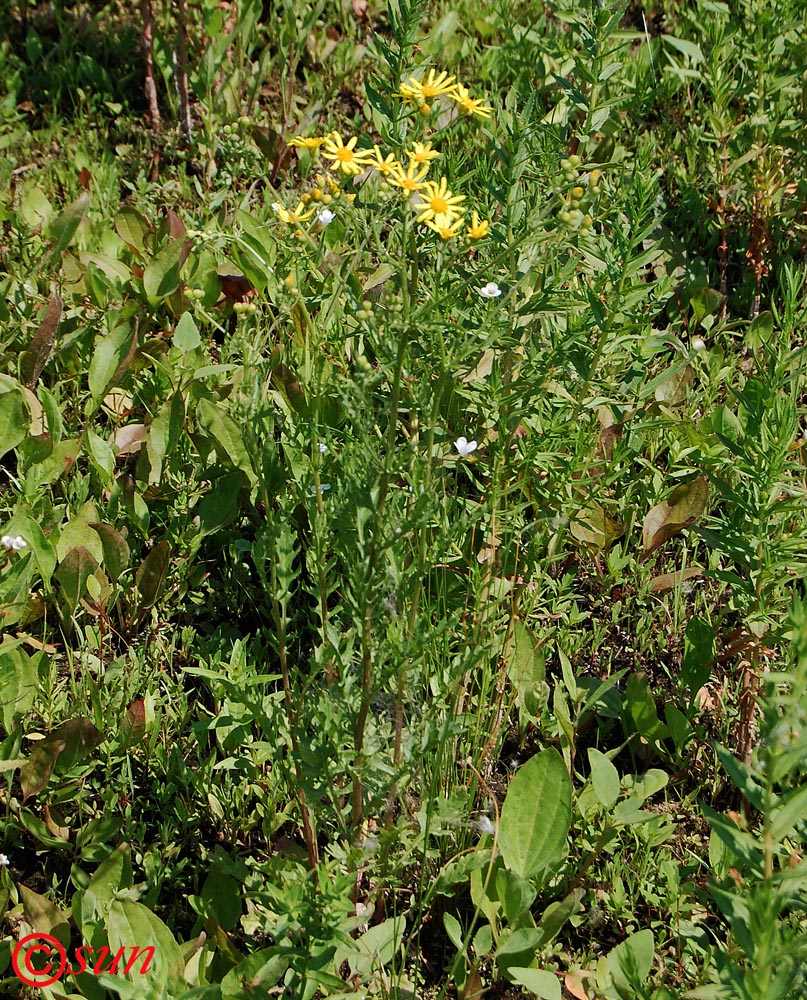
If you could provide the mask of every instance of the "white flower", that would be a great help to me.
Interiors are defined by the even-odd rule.
[[[316,219],[323,227],[329,225],[336,217],[334,212],[327,208],[321,208],[316,214]]]
[[[4,854],[0,853],[0,867],[9,867],[9,861],[8,857]]]
[[[18,551],[28,546],[27,543],[20,535],[16,536],[4,535],[0,540],[0,546],[1,546],[8,551]]]
[[[466,457],[472,453],[477,449],[478,445],[476,440],[468,441],[463,435],[455,441],[455,446],[458,452],[461,457]]]
[[[331,485],[327,483],[323,483],[320,488],[320,494],[331,490]],[[318,492],[316,486],[312,485],[309,490],[310,493],[315,494]]]
[[[488,282],[486,285],[478,289],[478,293],[485,298],[491,299],[499,297],[502,293],[502,291],[498,285],[494,282]]]
[[[706,343],[701,337],[697,336],[691,340],[691,348],[695,351],[703,351],[706,347]]]
[[[328,445],[324,442],[320,442],[318,446],[320,454],[325,455],[328,451]]]

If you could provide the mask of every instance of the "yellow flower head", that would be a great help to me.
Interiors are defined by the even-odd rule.
[[[466,113],[476,115],[480,117],[487,118],[492,114],[492,108],[485,106],[478,100],[471,98],[468,90],[462,85],[458,83],[453,87],[449,96],[457,103],[461,106]]]
[[[345,145],[339,132],[333,132],[325,139],[323,156],[332,162],[333,167],[345,174],[354,175],[361,173],[367,166],[367,153],[363,151],[356,152],[355,147],[359,137],[353,136]]]
[[[417,207],[419,211],[417,221],[421,222],[442,220],[450,223],[463,213],[458,206],[465,200],[465,196],[459,195],[453,195],[447,185],[447,181],[444,176],[439,182],[433,181],[428,181],[424,183],[420,192],[421,202]]]
[[[291,212],[287,210],[278,202],[272,203],[272,208],[280,219],[287,224],[297,226],[301,223],[309,218],[313,215],[314,209],[305,210],[305,203],[300,199],[295,210]]]
[[[312,152],[318,150],[327,140],[323,137],[310,137],[306,138],[300,137],[294,137],[288,144],[289,146],[307,149]]]
[[[423,143],[415,142],[412,150],[407,151],[407,155],[411,161],[420,165],[426,164],[440,156],[439,152],[433,149],[430,142]]]
[[[388,175],[400,169],[400,165],[393,154],[384,155],[377,144],[373,149],[372,155],[368,156],[367,165],[383,175]]]
[[[469,238],[475,240],[480,239],[489,234],[490,222],[487,220],[480,221],[477,211],[472,211],[471,225],[467,228],[467,234]]]
[[[432,68],[424,79],[417,80],[410,76],[408,84],[401,84],[400,96],[416,106],[422,106],[437,97],[446,94],[450,94],[453,88],[455,77],[448,75],[445,71],[438,73]]]
[[[461,224],[460,220],[456,220],[453,224],[449,219],[437,217],[435,220],[427,220],[425,225],[440,236],[441,240],[447,241],[454,237],[458,236],[461,228]]]
[[[423,186],[423,182],[425,177],[428,172],[428,165],[419,166],[411,161],[406,171],[404,171],[402,166],[398,165],[398,168],[390,172],[389,177],[390,183],[401,188],[407,194],[411,194],[420,190]]]

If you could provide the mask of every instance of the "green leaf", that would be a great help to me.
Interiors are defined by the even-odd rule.
[[[136,335],[128,323],[119,324],[106,336],[96,342],[92,358],[89,365],[88,382],[93,403],[97,406],[103,399],[112,385],[132,346],[133,339]]]
[[[293,949],[283,949],[272,947],[255,952],[244,959],[226,973],[221,982],[222,1000],[250,1000],[261,995],[268,995],[268,991],[278,984],[286,972],[295,953]]]
[[[164,540],[156,544],[143,561],[137,571],[135,581],[141,597],[139,613],[153,606],[160,594],[169,564],[171,551],[170,544]]]
[[[61,584],[61,592],[65,600],[68,612],[72,614],[75,610],[86,590],[87,580],[98,568],[98,562],[84,545],[78,545],[69,551],[59,565],[54,574],[55,579]]]
[[[391,962],[401,947],[405,929],[405,919],[401,916],[389,918],[365,931],[355,942],[355,953],[348,955],[348,961],[353,972],[366,980],[374,973],[378,973]]]
[[[142,214],[130,206],[123,206],[115,220],[115,227],[118,234],[124,242],[140,256],[145,252],[145,245],[152,232],[152,227]]]
[[[155,305],[175,292],[179,287],[181,269],[190,252],[191,244],[189,240],[180,238],[174,240],[159,252],[155,258],[148,263],[144,271],[143,282],[145,293],[151,304]]]
[[[110,949],[114,954],[121,948],[126,948],[127,962],[132,954],[132,947],[142,951],[149,947],[154,947],[154,954],[147,972],[137,978],[140,985],[161,991],[167,986],[175,993],[185,988],[183,974],[185,963],[181,950],[167,926],[144,905],[127,899],[114,899],[110,905],[106,927]],[[138,961],[132,969],[139,969],[142,964]]]
[[[88,890],[93,893],[101,915],[106,916],[113,901],[119,892],[130,887],[132,883],[132,873],[130,855],[128,844],[124,843],[111,852],[105,860],[101,862],[89,881]]]
[[[607,957],[608,966],[615,984],[626,989],[637,989],[647,978],[653,963],[654,951],[654,939],[652,931],[646,929],[633,934],[610,951]]]
[[[660,722],[651,692],[647,675],[641,672],[633,673],[628,679],[625,694],[625,703],[637,732],[650,746],[654,747],[669,735],[667,727]]]
[[[807,783],[784,796],[771,813],[769,829],[770,835],[775,842],[779,842],[791,832],[797,824],[804,824],[807,817]]]
[[[625,531],[625,525],[612,518],[598,505],[592,504],[579,511],[571,521],[570,531],[574,538],[596,550],[604,550],[610,547]]]
[[[4,729],[6,734],[12,733],[16,727],[17,722],[31,710],[36,697],[38,679],[35,661],[17,645],[8,649],[9,643],[4,642],[0,647],[0,709]]]
[[[529,968],[510,968],[509,975],[514,982],[526,988],[533,996],[538,997],[542,1000],[562,1000],[561,985],[555,973]]]
[[[238,425],[224,410],[222,406],[204,398],[199,401],[197,409],[197,420],[202,431],[214,440],[219,459],[236,467],[245,473],[251,485],[256,485],[257,478],[248,454]]]
[[[610,809],[616,802],[620,793],[620,778],[617,770],[607,756],[594,748],[588,748],[588,755],[591,771],[591,779],[595,794],[600,802],[606,809]]]
[[[201,336],[192,314],[189,312],[184,312],[180,318],[175,328],[173,336],[173,344],[180,350],[186,353],[195,349],[201,344]]]
[[[103,565],[107,574],[113,582],[117,581],[129,564],[130,550],[128,544],[122,534],[111,525],[105,523],[92,521],[87,524],[99,535],[101,541],[103,554]]]
[[[704,513],[708,500],[708,486],[705,477],[700,477],[678,487],[663,501],[652,508],[646,516],[643,525],[643,542],[644,546],[642,558],[646,558],[669,539],[693,522]]]
[[[691,690],[690,706],[694,703],[694,699],[699,689],[708,681],[715,658],[714,646],[715,632],[711,625],[702,617],[696,615],[691,618],[686,627],[681,672],[681,682]]]
[[[521,767],[510,783],[501,813],[499,843],[503,858],[508,868],[525,878],[551,874],[567,855],[566,841],[571,821],[571,785],[568,772],[562,758],[555,750],[545,750],[534,756]]]
[[[505,658],[508,677],[517,693],[517,705],[534,715],[532,708],[543,703],[546,697],[545,670],[545,657],[543,649],[526,626],[520,621],[515,621],[512,636]]]
[[[65,948],[70,944],[70,931],[67,915],[60,910],[52,901],[28,888],[20,883],[18,887],[26,920],[38,934],[54,936]]]
[[[213,533],[233,520],[237,514],[239,494],[244,483],[243,476],[239,471],[216,479],[212,482],[210,491],[200,501],[197,508],[199,516],[200,534],[203,537]]]
[[[22,392],[17,389],[13,389],[0,395],[0,458],[4,455],[18,446],[27,435],[31,420],[30,412]]]
[[[55,242],[51,252],[51,256],[57,256],[69,246],[81,222],[89,209],[90,197],[89,193],[84,193],[66,208],[54,219],[50,223],[48,229],[49,235],[54,238]]]

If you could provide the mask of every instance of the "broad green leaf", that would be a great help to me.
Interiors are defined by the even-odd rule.
[[[172,294],[179,288],[181,268],[188,256],[192,245],[189,240],[180,238],[172,241],[165,247],[146,265],[143,278],[144,290],[149,301],[155,305]]]
[[[633,673],[628,679],[625,694],[625,703],[630,717],[638,733],[651,747],[655,747],[658,743],[669,735],[668,729],[658,718],[656,707],[650,688],[647,675],[641,672]]]
[[[123,241],[140,256],[145,252],[145,245],[152,232],[152,227],[142,214],[130,206],[123,206],[115,220],[116,231]]]
[[[31,420],[30,412],[22,392],[17,389],[13,389],[0,395],[0,457],[18,446],[24,439],[28,433]]]
[[[797,824],[804,824],[807,819],[807,783],[784,796],[771,813],[769,830],[774,842],[779,842],[792,831]]]
[[[625,531],[625,525],[610,517],[599,505],[592,504],[579,511],[571,521],[570,531],[574,538],[596,550],[604,550],[610,547]]]
[[[544,947],[552,941],[560,932],[563,927],[570,918],[578,910],[581,900],[585,894],[584,889],[575,889],[562,900],[550,904],[543,913],[538,925],[541,935],[538,947]]]
[[[709,679],[714,662],[715,654],[714,646],[715,634],[713,627],[702,617],[695,615],[688,621],[685,633],[684,649],[680,674],[682,683],[691,690],[690,704],[694,704],[694,698],[698,691]]]
[[[111,525],[95,521],[90,521],[88,526],[99,535],[102,546],[104,570],[113,582],[117,581],[129,564],[130,551],[127,541],[119,531]]]
[[[620,793],[620,780],[618,772],[608,757],[595,748],[588,748],[588,755],[591,771],[592,784],[597,798],[606,809],[610,809],[616,802]]]
[[[164,539],[155,545],[141,564],[136,573],[136,584],[141,597],[139,612],[147,609],[155,603],[160,594],[169,564],[171,552],[170,544]]]
[[[294,950],[272,947],[255,952],[244,959],[226,973],[221,982],[222,1000],[251,1000],[259,995],[269,995],[268,991],[278,984],[286,972],[294,955]]]
[[[66,948],[70,942],[70,931],[67,914],[63,913],[60,908],[49,899],[33,891],[20,883],[18,887],[24,911],[26,920],[37,933],[45,935],[52,935]]]
[[[69,246],[82,220],[88,211],[90,203],[90,197],[88,193],[84,193],[77,199],[63,210],[57,217],[50,222],[48,229],[49,235],[54,238],[55,242],[51,251],[52,255],[58,255]]]
[[[568,772],[562,758],[553,750],[544,750],[527,761],[519,770],[510,783],[501,813],[499,839],[500,847],[506,866],[525,878],[551,874],[567,854],[566,840],[571,822],[571,785]]]
[[[520,621],[516,621],[506,655],[506,666],[508,677],[516,691],[518,705],[534,715],[531,709],[545,700],[545,657],[543,649],[526,626]]]
[[[132,873],[129,846],[125,843],[118,846],[98,867],[90,879],[88,890],[93,893],[99,909],[102,915],[106,915],[113,901],[119,892],[129,888],[132,883]]]
[[[496,873],[496,891],[498,899],[502,902],[506,919],[512,925],[523,914],[529,910],[537,895],[535,888],[526,880],[513,871],[506,868],[500,868]]]
[[[529,968],[510,968],[509,973],[510,978],[516,983],[524,987],[534,996],[546,1000],[562,1000],[561,984],[555,973]]]
[[[615,984],[624,988],[638,988],[647,978],[653,963],[654,951],[654,939],[652,931],[646,929],[633,934],[610,951],[607,957],[609,969]]]
[[[89,427],[85,430],[84,439],[87,453],[93,466],[98,473],[104,485],[108,487],[114,478],[115,468],[115,454],[109,444]]]
[[[365,931],[355,942],[355,951],[348,956],[348,961],[354,973],[365,979],[380,971],[391,962],[401,947],[405,929],[405,919],[401,916],[389,918]]]
[[[173,344],[180,350],[186,353],[193,350],[201,344],[201,335],[193,317],[190,312],[184,312],[180,318],[175,328],[173,336]]]
[[[167,985],[175,993],[185,988],[183,974],[185,963],[180,948],[167,926],[146,906],[128,899],[114,899],[110,905],[106,928],[110,949],[114,955],[121,947],[126,949],[127,959],[132,955],[131,949],[135,947],[142,950],[148,947],[154,947],[154,954],[147,972],[137,980],[143,985],[161,989]],[[141,967],[139,961],[132,970]]]
[[[233,520],[238,510],[238,499],[243,483],[243,475],[239,472],[234,472],[215,480],[211,484],[211,490],[200,501],[197,507],[199,518],[200,535],[203,537],[213,533]]]
[[[197,420],[202,431],[214,440],[220,460],[231,464],[245,473],[251,485],[255,485],[257,478],[248,454],[238,425],[225,411],[222,405],[204,398],[199,401],[197,409]]]
[[[5,733],[10,734],[16,727],[17,722],[30,711],[35,701],[38,682],[36,663],[27,653],[16,645],[12,648],[7,647],[11,644],[3,643],[0,647],[0,711]]]
[[[705,477],[700,477],[678,487],[663,501],[652,508],[646,516],[643,525],[643,558],[646,558],[669,539],[692,523],[704,513],[708,500],[708,486]]]
[[[88,382],[93,403],[97,406],[103,399],[112,386],[119,369],[123,364],[129,353],[136,333],[132,329],[129,324],[124,322],[119,324],[107,335],[96,342],[89,367]]]
[[[70,550],[60,563],[54,574],[54,578],[60,583],[62,593],[69,613],[73,613],[86,590],[87,580],[98,568],[98,562],[84,545],[78,545]]]

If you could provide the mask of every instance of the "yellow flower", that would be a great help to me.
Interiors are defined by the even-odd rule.
[[[345,145],[339,132],[333,132],[325,139],[323,156],[331,161],[333,165],[344,173],[355,175],[361,173],[367,165],[367,153],[362,151],[356,152],[355,147],[359,139],[355,135]]]
[[[407,151],[407,155],[411,161],[420,165],[426,164],[440,156],[439,152],[433,149],[430,142],[423,143],[415,142],[413,150]]]
[[[272,208],[280,219],[284,222],[291,225],[298,225],[309,218],[313,215],[314,209],[312,208],[305,212],[305,203],[300,199],[295,210],[291,212],[287,210],[278,202],[272,203]]]
[[[406,194],[411,194],[420,190],[423,186],[423,181],[428,171],[428,165],[419,166],[411,161],[405,173],[401,165],[391,172],[389,176],[390,183],[401,188]]]
[[[466,113],[476,115],[480,117],[486,118],[490,117],[493,109],[483,105],[481,101],[471,98],[468,90],[462,85],[458,83],[453,87],[449,96],[462,107]]]
[[[452,221],[444,217],[437,217],[434,221],[430,220],[425,221],[426,226],[439,235],[442,240],[446,241],[459,235],[461,224],[460,220],[456,220],[452,226]]]
[[[451,222],[463,213],[457,208],[466,198],[461,195],[453,195],[447,185],[447,181],[444,176],[439,182],[429,181],[424,183],[420,192],[422,200],[417,207],[420,213],[417,218],[417,222],[434,221],[439,225],[440,220]]]
[[[449,75],[444,71],[437,74],[433,68],[428,73],[425,79],[418,80],[413,77],[409,77],[409,83],[401,84],[400,96],[422,110],[424,106],[428,106],[428,102],[441,95],[450,94],[453,89],[455,77]]]
[[[318,150],[320,146],[326,142],[326,138],[322,137],[310,137],[306,138],[300,137],[295,137],[287,144],[290,146],[300,148],[304,148],[313,151]]]
[[[385,157],[377,144],[373,148],[373,155],[368,156],[367,165],[374,169],[383,175],[388,175],[400,169],[400,165],[393,154],[389,154]]]
[[[490,223],[486,220],[480,221],[477,211],[473,211],[472,214],[471,224],[466,231],[469,238],[474,240],[481,239],[489,233]]]

